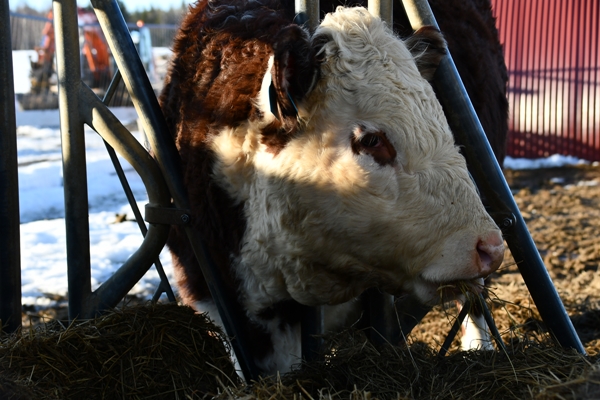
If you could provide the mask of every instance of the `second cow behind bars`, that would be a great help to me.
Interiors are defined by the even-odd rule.
[[[476,281],[497,269],[505,254],[501,233],[485,211],[428,80],[445,50],[443,38],[435,29],[424,28],[405,41],[399,39],[380,21],[363,8],[338,8],[335,13],[328,14],[312,35],[286,18],[275,0],[202,0],[190,8],[174,43],[174,56],[160,101],[182,159],[182,170],[191,205],[192,224],[209,246],[210,252],[230,290],[235,291],[251,321],[245,330],[253,342],[252,355],[263,372],[287,371],[300,355],[298,304],[342,306],[370,287],[377,287],[392,294],[412,293],[429,305],[456,296],[460,282],[477,291]],[[179,292],[184,302],[200,310],[214,310],[210,295],[183,229],[175,226],[168,241],[175,265]]]

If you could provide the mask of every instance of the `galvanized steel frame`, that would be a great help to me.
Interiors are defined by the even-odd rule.
[[[115,0],[95,0],[91,1],[156,157],[151,157],[94,93],[80,79],[76,0],[55,0],[53,4],[57,42],[57,66],[60,88],[59,95],[65,190],[69,294],[69,318],[88,318],[105,309],[115,306],[150,267],[165,243],[170,225],[151,222],[142,246],[111,278],[95,291],[91,291],[86,167],[83,133],[84,124],[91,126],[136,169],[144,181],[152,207],[177,210],[184,217],[189,206],[178,165],[178,154],[121,13]],[[561,345],[585,352],[543,264],[497,163],[450,57],[444,59],[433,80],[458,143],[465,147],[468,164],[477,184],[505,224],[506,239],[523,276],[542,317]],[[9,331],[20,327],[20,271],[16,131],[10,43],[9,0],[0,3],[0,139],[0,193],[4,193],[0,200],[0,317]],[[258,369],[247,352],[250,347],[242,329],[247,317],[235,296],[227,294],[209,257],[205,245],[184,221],[184,225],[221,316],[246,379],[258,379]],[[372,340],[392,343],[409,332],[429,310],[410,297],[397,311],[393,297],[371,289],[365,296],[369,325],[374,327]],[[323,330],[323,309],[307,307],[303,317],[303,355],[312,359],[321,341],[314,336]],[[437,26],[426,0],[403,0],[414,29],[424,25]],[[298,21],[313,29],[318,23],[319,0],[297,0]],[[368,8],[391,23],[392,1],[372,1]]]
[[[0,330],[14,331],[21,326],[21,292],[19,207],[16,132],[15,99],[12,63],[10,16],[8,0],[0,0],[0,318],[2,322]]]

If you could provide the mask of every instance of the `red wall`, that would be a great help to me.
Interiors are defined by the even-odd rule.
[[[504,46],[506,63],[509,71],[509,83],[508,94],[510,109],[508,155],[515,157],[525,157],[529,158],[546,157],[556,153],[575,156],[592,161],[600,161],[600,61],[599,42],[600,8],[598,0],[492,0],[501,42]]]

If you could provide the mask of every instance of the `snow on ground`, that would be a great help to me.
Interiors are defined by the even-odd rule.
[[[55,295],[65,296],[67,292],[67,274],[65,240],[64,201],[62,179],[62,162],[60,150],[60,132],[57,126],[58,116],[56,111],[17,111],[17,120],[22,121],[17,130],[17,146],[19,169],[19,187],[21,230],[22,304],[42,306],[52,305]],[[90,128],[85,129],[87,166],[91,255],[92,289],[96,288],[112,274],[140,245],[142,238],[137,223],[130,221],[133,217],[101,138]],[[140,179],[129,164],[121,159],[125,171],[139,206],[143,207],[147,199],[144,187]],[[152,268],[130,293],[151,297],[159,282],[158,274]],[[135,121],[134,109],[114,109],[123,122]],[[164,250],[160,258],[168,275],[172,281],[171,257]],[[40,120],[49,122],[51,127],[26,125],[25,120],[35,124]],[[128,214],[128,221],[115,223],[117,214]],[[141,142],[139,132],[132,132]]]
[[[66,261],[64,208],[58,112],[54,110],[36,111],[19,111],[17,106],[17,134],[21,231],[22,302],[27,305],[46,306],[53,304],[55,295],[65,296],[67,292],[67,266]],[[142,237],[136,224],[132,219],[127,202],[113,169],[101,138],[87,127],[85,132],[88,182],[92,280],[92,289],[96,288],[112,274],[140,245]],[[524,169],[568,165],[586,162],[575,158],[555,155],[546,159],[534,160],[506,158],[505,169]],[[25,93],[29,91],[29,57],[35,57],[35,51],[14,51],[15,93]],[[134,287],[131,293],[151,297],[159,282],[158,274],[151,268],[144,278]],[[138,203],[141,207],[147,200],[144,188],[138,176],[128,164],[122,161]],[[112,110],[123,123],[134,122],[137,116],[132,108],[118,108]],[[160,257],[168,277],[173,282],[173,274],[170,256],[164,249]],[[129,213],[128,220],[122,223],[115,223],[115,214]],[[163,57],[168,56],[168,49],[161,49],[156,53]],[[139,139],[139,132],[132,132]]]
[[[22,301],[23,305],[52,306],[56,298],[67,294],[67,274],[61,146],[58,111],[54,110],[22,111],[16,102],[17,140],[20,214]],[[138,248],[143,239],[119,183],[102,140],[94,131],[86,127],[85,133],[88,185],[92,290],[96,289],[104,281]],[[15,93],[28,93],[30,89],[29,75],[30,69],[30,60],[37,61],[37,53],[32,50],[13,51],[13,68]],[[121,158],[123,167],[140,208],[147,202],[147,196],[141,180],[130,165]],[[159,283],[158,275],[153,267],[129,293],[151,297]],[[113,112],[122,123],[127,124],[136,121],[137,115],[133,108],[112,108]],[[170,49],[155,48],[155,57],[161,66],[165,66],[170,54]],[[173,280],[170,256],[164,249],[160,257],[168,277]],[[120,223],[115,223],[117,214],[128,214],[127,221]],[[132,133],[141,141],[139,132]]]
[[[36,50],[16,50],[12,52],[13,62],[14,89],[15,93],[29,93],[31,86],[29,78],[29,73],[31,69],[30,65],[30,61],[38,61],[38,56]]]
[[[516,158],[506,157],[504,163],[504,168],[514,170],[533,169],[557,167],[561,167],[570,165],[589,164],[589,162],[572,156],[567,156],[556,154],[547,158],[535,159]]]

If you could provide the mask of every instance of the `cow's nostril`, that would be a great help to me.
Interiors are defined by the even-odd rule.
[[[504,244],[500,235],[491,235],[485,240],[479,240],[476,247],[478,256],[480,261],[480,271],[482,275],[488,275],[496,270],[502,263],[504,255]]]
[[[477,250],[482,266],[490,265],[492,261],[492,257],[478,246],[477,249]]]

